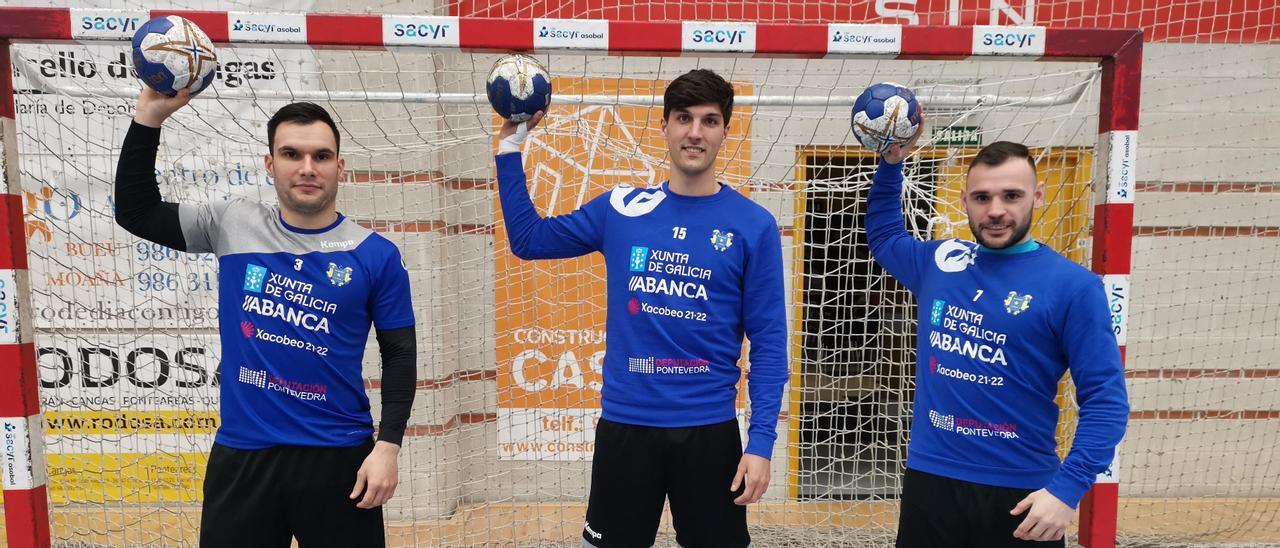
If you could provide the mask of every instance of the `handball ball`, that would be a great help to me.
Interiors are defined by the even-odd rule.
[[[505,56],[497,61],[489,74],[486,87],[489,102],[499,116],[513,122],[522,122],[530,119],[536,112],[546,110],[550,103],[552,91],[550,77],[545,67],[534,58],[526,55],[516,54]]]
[[[855,136],[862,145],[878,153],[885,153],[892,144],[900,144],[910,139],[918,129],[922,118],[921,108],[912,91],[901,85],[886,82],[874,84],[864,90],[855,101],[852,111],[852,129]]]
[[[149,87],[167,96],[175,96],[181,89],[190,87],[192,96],[205,89],[214,79],[217,67],[216,53],[207,34],[189,20],[176,16],[170,15],[155,18],[142,25],[134,35],[132,42],[134,69],[140,79]]]

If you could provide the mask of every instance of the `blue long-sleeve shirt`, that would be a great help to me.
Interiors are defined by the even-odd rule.
[[[657,188],[620,187],[599,196],[569,214],[542,219],[529,197],[520,153],[496,156],[501,206],[513,254],[522,259],[570,258],[598,251],[604,255],[607,274],[607,310],[602,415],[608,421],[655,427],[703,426],[733,419],[740,371],[738,367],[744,333],[751,343],[748,391],[752,405],[746,453],[771,458],[784,385],[788,378],[788,349],[780,236],[776,221],[766,210],[724,184],[715,195],[692,197],[671,192],[665,183]]]
[[[996,253],[961,240],[917,241],[905,230],[901,201],[903,176],[901,164],[880,164],[868,196],[867,230],[871,252],[876,261],[916,296],[919,315],[915,407],[907,464],[908,468],[974,483],[1028,489],[1044,489],[1074,508],[1100,472],[1105,472],[1124,433],[1129,410],[1120,357],[1100,277],[1042,245],[1021,253]],[[1066,460],[1058,461],[1054,434],[1060,410],[1054,401],[1059,381],[1067,370],[1075,384],[1079,415],[1075,438]]]

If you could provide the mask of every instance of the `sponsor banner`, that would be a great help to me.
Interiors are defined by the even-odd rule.
[[[560,49],[579,50],[607,50],[609,46],[609,21],[597,20],[534,19],[534,48],[539,51]]]
[[[458,17],[402,16],[383,16],[383,44],[388,45],[421,46],[436,47],[458,47],[460,35]]]
[[[307,31],[306,18],[305,14],[272,14],[237,12],[229,12],[228,19],[230,24],[229,37],[233,42],[307,43]]]
[[[17,344],[20,338],[19,311],[17,304],[18,291],[17,280],[17,271],[9,269],[0,269],[0,344]]]
[[[974,55],[995,55],[1028,56],[1040,57],[1044,55],[1046,31],[1044,27],[1029,26],[1015,27],[993,26],[974,26],[973,31],[972,51]]]
[[[1110,132],[1108,141],[1103,148],[1101,160],[1107,167],[1107,174],[1105,203],[1134,203],[1136,175],[1135,167],[1137,142],[1137,131],[1118,130]]]
[[[1126,274],[1109,274],[1102,277],[1107,299],[1107,306],[1111,315],[1113,331],[1116,336],[1118,345],[1124,347],[1127,343],[1127,331],[1130,289],[1130,276]]]
[[[586,461],[591,459],[594,449],[596,425],[600,417],[600,410],[596,408],[538,409],[500,409],[498,413],[498,456],[500,460]]]
[[[754,23],[746,22],[721,22],[685,21],[682,26],[682,50],[688,52],[755,52],[756,38],[756,29]]]
[[[892,25],[845,24],[829,24],[827,41],[828,55],[849,54],[865,55],[870,54],[895,55],[901,52],[902,44],[902,30],[900,26]]]
[[[39,334],[36,339],[36,361],[42,410],[47,413],[73,413],[62,417],[89,416],[88,412],[145,411],[217,412],[219,404],[219,388],[221,380],[219,344],[216,335],[171,336],[124,334],[120,335],[63,333],[56,337]],[[118,434],[134,433],[145,424],[126,418]],[[174,428],[185,431],[195,428],[151,419],[152,429]],[[108,430],[104,418],[92,430]],[[204,423],[197,430],[209,427]]]
[[[215,433],[220,422],[217,410],[207,411],[182,410],[160,411],[135,411],[117,410],[115,411],[46,411],[44,415],[48,433],[55,435],[67,435],[84,434],[89,435],[112,434],[123,434],[127,435],[172,433],[195,434],[210,434]]]
[[[792,23],[823,23],[834,20],[850,23],[875,23],[897,25],[949,26],[964,25],[1018,26],[1039,25],[1055,28],[1076,28],[1143,29],[1147,41],[1192,41],[1198,43],[1273,43],[1276,38],[1275,30],[1280,23],[1280,12],[1274,9],[1260,9],[1256,6],[1271,7],[1273,3],[1252,3],[1224,0],[1208,0],[1197,2],[1170,2],[1166,0],[1128,0],[1124,2],[1019,0],[880,0],[872,2],[847,2],[833,5],[812,1],[775,3],[761,11],[759,4],[746,2],[670,2],[648,5],[643,9],[620,8],[614,0],[579,0],[572,4],[578,13],[608,13],[610,19],[622,21],[711,21],[767,19]],[[497,13],[526,13],[533,17],[563,15],[564,5],[556,2],[534,3],[510,0],[467,1],[458,3],[453,15],[491,17]]]
[[[504,459],[574,460],[578,451],[589,457],[590,451],[577,446],[547,448],[546,441],[591,442],[595,436],[585,430],[570,438],[535,428],[546,417],[577,420],[598,414],[604,373],[606,288],[604,259],[598,254],[558,261],[524,261],[512,256],[497,197],[493,202],[495,218],[498,391],[498,410],[500,418],[499,439],[506,445],[497,448]],[[541,215],[564,215],[617,186],[649,187],[662,183],[664,157],[633,156],[624,159],[600,153],[575,136],[587,131],[628,150],[663,151],[667,148],[660,132],[661,107],[616,106],[554,107],[546,122],[551,126],[528,137],[524,159],[531,197]],[[717,174],[732,184],[740,184],[750,171],[748,124],[734,124],[718,158]],[[659,95],[667,83],[641,80],[587,79],[552,82],[559,93],[612,94],[621,92]],[[661,307],[639,312],[672,316],[689,311]],[[643,214],[644,204],[637,204],[633,214]],[[628,209],[625,204],[614,206],[619,211]]]
[[[31,435],[40,436],[39,417],[0,417],[0,484],[5,490],[18,489],[22,490],[29,489],[44,483],[42,453],[41,447],[31,445]]]
[[[131,40],[139,27],[150,19],[149,13],[144,11],[119,10],[82,9],[70,8],[71,22],[71,34],[73,39],[90,39]]]
[[[219,424],[220,357],[217,335],[152,335],[61,332],[58,337],[36,335],[36,359],[50,473],[49,485],[51,500],[62,502],[186,502],[199,500],[205,453]]]

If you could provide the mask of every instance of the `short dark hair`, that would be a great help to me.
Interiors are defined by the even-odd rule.
[[[680,76],[671,82],[667,87],[664,94],[663,119],[668,119],[672,110],[688,109],[689,107],[706,104],[715,104],[719,106],[726,126],[731,118],[734,99],[734,91],[732,85],[713,71],[706,69],[695,69]]]
[[[316,122],[323,122],[331,128],[335,141],[335,147],[340,147],[340,136],[334,120],[324,108],[312,102],[295,102],[281,108],[272,116],[267,125],[269,153],[274,153],[274,140],[277,127],[283,123],[306,125]]]
[[[980,164],[992,167],[999,166],[1013,158],[1021,158],[1026,160],[1035,174],[1036,170],[1036,163],[1028,148],[1023,144],[1007,141],[996,141],[982,148],[972,159],[968,167],[969,172],[975,166]]]

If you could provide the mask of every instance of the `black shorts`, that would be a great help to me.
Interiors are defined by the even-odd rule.
[[[370,440],[358,446],[346,448],[280,446],[257,450],[241,450],[214,444],[211,450],[204,483],[204,500],[199,545],[204,548],[288,548],[292,537],[297,537],[300,548],[321,547],[384,547],[385,539],[381,508],[361,509],[356,507],[357,501],[348,498],[355,484],[357,471],[371,451],[374,442]]]
[[[623,424],[602,419],[598,422],[592,470],[590,496],[583,538],[588,544],[601,548],[651,547],[654,543],[665,499],[669,499],[677,541],[684,548],[743,548],[750,544],[746,523],[746,507],[734,504],[733,499],[744,491],[743,485],[735,493],[729,490],[743,453],[737,420],[699,427],[661,428]]]
[[[1019,502],[1034,490],[990,486],[948,478],[910,469],[905,472],[896,548],[938,548],[1065,547],[1065,539],[1043,542],[1022,540],[1014,537],[1013,533],[1026,517],[1026,513],[1014,516],[1009,513]]]

